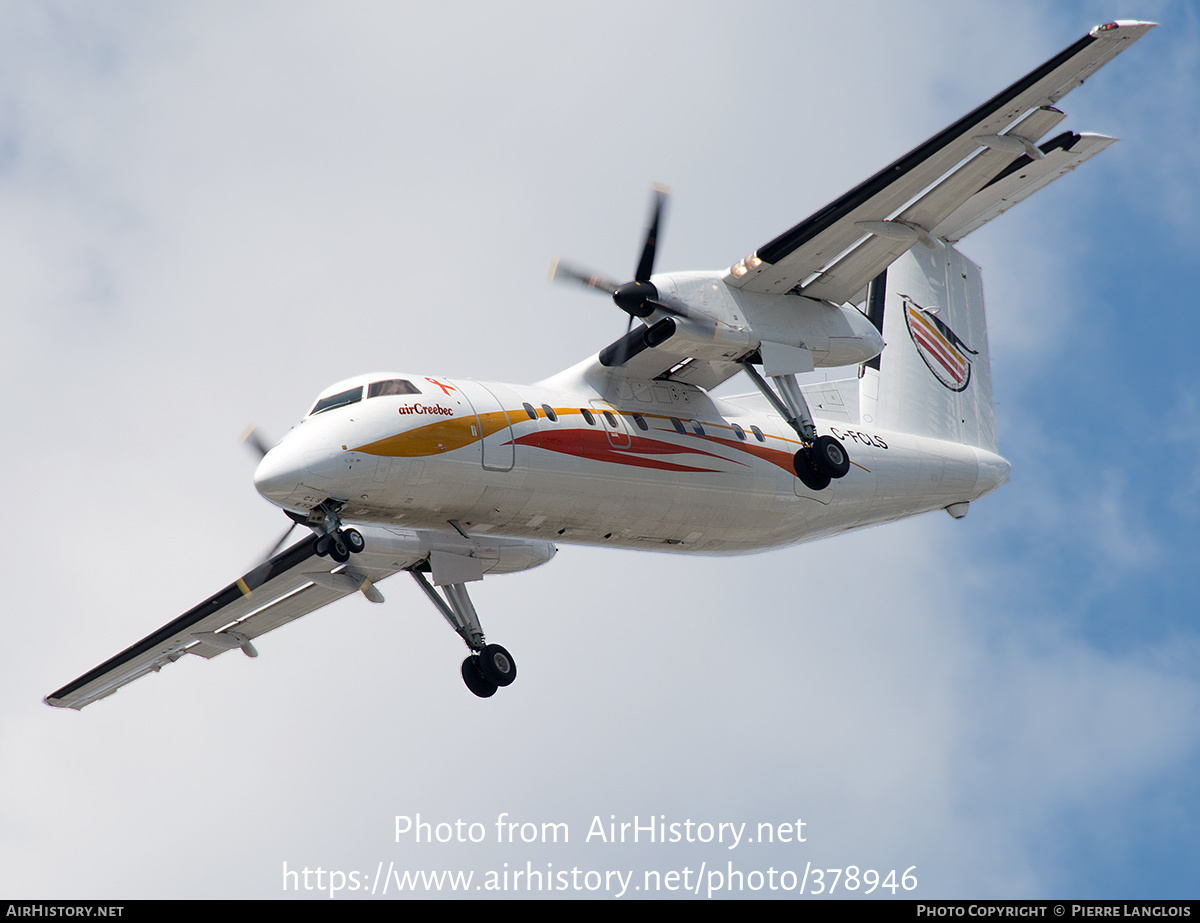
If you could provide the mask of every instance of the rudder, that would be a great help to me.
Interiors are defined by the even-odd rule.
[[[884,285],[882,331],[885,347],[878,360],[865,369],[860,384],[860,404],[863,421],[883,429],[940,439],[997,451],[982,279],[979,267],[949,245],[941,251],[917,246],[894,262],[871,286]]]

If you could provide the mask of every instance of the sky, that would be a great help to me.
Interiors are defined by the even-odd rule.
[[[237,3],[0,4],[0,267],[9,447],[1,462],[11,517],[3,569],[11,643],[0,661],[0,892],[8,898],[371,898],[365,885],[381,869],[472,872],[471,889],[519,869],[569,873],[567,891],[499,890],[499,896],[707,898],[707,891],[620,892],[619,874],[741,872],[744,887],[715,897],[798,896],[764,884],[812,869],[840,869],[834,897],[866,897],[870,871],[915,885],[897,898],[1195,898],[1200,835],[1200,640],[1193,578],[1200,518],[1200,396],[1192,373],[1200,190],[1193,156],[1200,138],[1200,16],[1188,2],[1141,2],[1135,9],[1009,1],[1002,3]],[[248,423],[281,436],[327,384],[370,369],[530,383],[575,363],[622,334],[627,319],[603,299],[545,281],[556,256],[619,277],[635,264],[653,183],[672,187],[656,268],[669,271],[729,266],[1050,57],[1109,17],[1152,19],[1162,25],[1063,100],[1068,128],[1113,134],[1123,141],[962,243],[985,273],[1000,450],[1013,464],[1012,482],[956,520],[940,514],[746,558],[693,558],[564,546],[547,567],[471,587],[485,628],[521,665],[517,683],[483,702],[461,685],[462,643],[402,575],[382,584],[385,606],[350,598],[258,640],[259,657],[188,658],[79,713],[47,708],[41,698],[217,591],[260,559],[288,523],[253,490],[254,457],[237,439]],[[604,842],[595,823],[678,823],[684,842]],[[435,842],[459,820],[482,842]],[[569,842],[540,842],[544,824],[565,824]],[[397,833],[397,817],[420,817],[428,834]]]

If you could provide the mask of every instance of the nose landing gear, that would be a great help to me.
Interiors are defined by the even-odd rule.
[[[361,552],[366,547],[362,534],[352,528],[343,528],[339,514],[342,503],[327,499],[312,510],[305,523],[317,533],[314,550],[317,555],[331,557],[335,562],[342,563],[349,561],[351,555]]]
[[[314,548],[315,553],[321,556],[329,556],[338,563],[346,563],[352,554],[362,551],[365,546],[365,542],[362,536],[357,530],[349,528],[318,536]]]

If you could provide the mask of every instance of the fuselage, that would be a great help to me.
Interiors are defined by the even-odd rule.
[[[851,473],[821,491],[809,490],[795,475],[792,457],[801,444],[786,422],[753,399],[718,399],[698,388],[673,381],[625,381],[607,394],[586,384],[564,387],[561,378],[528,386],[383,372],[351,379],[327,389],[309,414],[264,457],[255,476],[256,487],[272,503],[302,514],[328,499],[338,501],[346,521],[524,539],[703,554],[741,554],[788,545],[974,500],[1006,482],[1009,466],[1001,457],[979,448],[872,428],[815,414],[819,430],[840,439],[851,455]]]

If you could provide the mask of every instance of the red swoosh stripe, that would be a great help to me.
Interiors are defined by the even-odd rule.
[[[558,431],[545,431],[527,434],[514,439],[515,443],[577,457],[623,465],[681,472],[718,473],[720,469],[693,466],[642,456],[659,455],[702,455],[727,462],[732,461],[701,449],[683,447],[658,440],[634,436],[630,448],[617,448],[611,445],[606,433],[593,430],[566,429]]]

